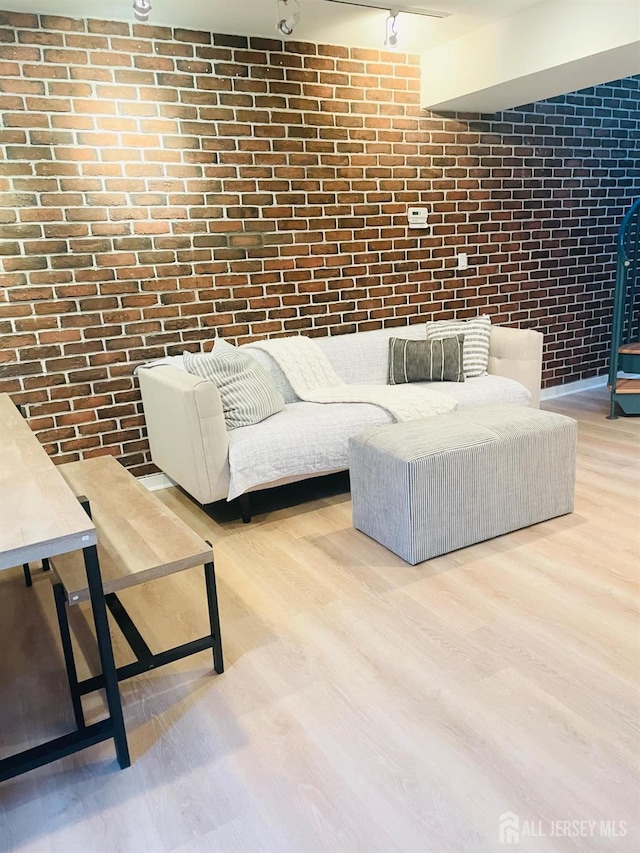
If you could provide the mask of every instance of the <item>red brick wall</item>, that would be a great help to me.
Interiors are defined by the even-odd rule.
[[[495,116],[445,118],[420,111],[418,58],[375,51],[223,36],[143,25],[0,13],[0,210],[2,278],[0,293],[0,388],[22,404],[47,450],[63,460],[103,453],[115,454],[138,474],[150,471],[139,392],[131,370],[143,360],[196,347],[216,334],[235,340],[284,333],[329,334],[484,312],[499,322],[539,328],[546,333],[545,384],[592,376],[605,368],[616,223],[637,190],[638,79],[628,80]],[[418,203],[432,208],[429,233],[407,230],[406,206]],[[455,271],[455,251],[469,252],[471,269]]]

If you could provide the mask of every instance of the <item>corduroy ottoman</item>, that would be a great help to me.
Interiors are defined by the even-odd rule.
[[[572,511],[574,498],[577,424],[572,418],[512,404],[463,409],[431,418],[371,428],[350,440],[350,471],[354,526],[412,564]]]

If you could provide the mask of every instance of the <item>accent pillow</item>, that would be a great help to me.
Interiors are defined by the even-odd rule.
[[[466,379],[487,374],[489,354],[489,345],[491,330],[491,321],[489,316],[480,316],[466,321],[446,320],[426,323],[426,334],[427,340],[434,340],[453,335],[464,334],[463,359],[463,368]]]
[[[411,340],[392,337],[389,340],[389,384],[393,385],[421,381],[440,381],[463,382],[465,378],[463,370],[463,335],[456,335],[433,340]]]
[[[195,354],[185,351],[183,355],[185,369],[190,373],[212,381],[217,387],[221,397],[224,415],[227,428],[232,429],[257,423],[282,410],[285,404],[281,394],[277,390],[270,375],[253,357],[222,340],[216,340],[212,352]]]

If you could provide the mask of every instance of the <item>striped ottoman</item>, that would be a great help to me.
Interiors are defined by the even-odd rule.
[[[569,417],[515,405],[495,405],[459,410],[424,420],[374,427],[349,440],[353,525],[412,564],[572,511],[574,496],[577,423]]]

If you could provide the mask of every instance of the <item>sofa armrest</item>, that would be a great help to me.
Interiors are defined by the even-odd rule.
[[[491,327],[488,373],[514,379],[526,387],[532,394],[531,407],[539,408],[542,370],[543,334],[537,331],[496,325]]]
[[[144,411],[153,463],[201,503],[205,504],[227,497],[229,481],[228,450],[228,438],[220,396],[214,384],[207,380],[188,373],[175,367],[162,365],[138,371]]]

